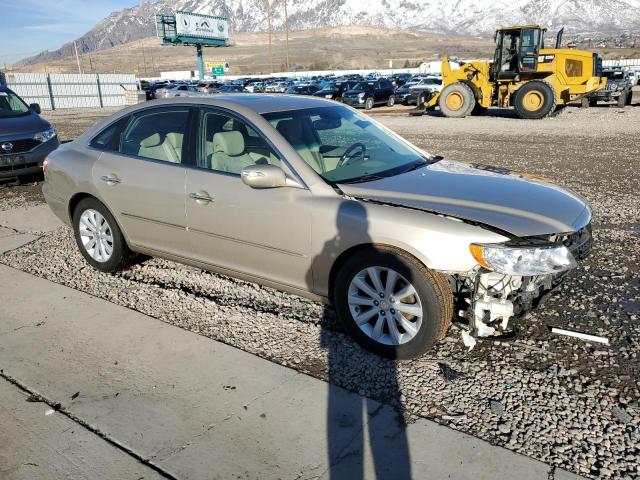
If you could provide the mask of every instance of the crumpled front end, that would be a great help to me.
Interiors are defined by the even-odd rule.
[[[462,334],[465,345],[472,349],[478,338],[506,339],[513,337],[515,333],[509,326],[511,321],[542,305],[551,292],[562,282],[568,271],[541,275],[526,276],[498,273],[479,266],[472,271],[454,275],[452,281],[458,316],[469,324]],[[576,232],[532,238],[526,240],[543,241],[565,246],[576,261],[584,260],[590,253],[593,242],[591,225],[589,224]]]

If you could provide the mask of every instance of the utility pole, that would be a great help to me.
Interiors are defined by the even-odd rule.
[[[267,10],[268,28],[268,33],[269,43],[268,48],[269,54],[270,72],[268,73],[273,73],[273,65],[272,42],[272,33],[271,10],[271,5],[270,0],[264,0],[264,3]]]
[[[289,34],[288,19],[287,4],[287,0],[284,0],[285,23],[286,41],[286,68],[287,72],[290,71],[290,66],[289,45]]]
[[[143,58],[143,68],[145,75],[147,74],[147,70],[146,57],[144,45],[144,39],[141,39],[141,43]]]
[[[81,74],[83,73],[82,70],[81,66],[78,52],[77,45],[76,41],[74,39],[74,45],[75,53],[77,61],[78,69],[78,73]]]

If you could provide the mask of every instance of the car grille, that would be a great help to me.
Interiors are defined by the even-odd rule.
[[[605,89],[607,91],[615,91],[617,88],[617,84],[615,83],[607,82]]]
[[[21,139],[19,140],[13,140],[1,141],[0,145],[6,143],[10,143],[14,146],[10,151],[5,151],[2,149],[0,149],[0,155],[5,154],[15,154],[28,152],[32,150],[40,144],[40,142],[34,139]]]
[[[4,166],[0,166],[0,173],[4,173],[13,171],[19,173],[20,171],[21,170],[38,166],[38,162],[32,162],[30,163],[25,163],[17,165]]]

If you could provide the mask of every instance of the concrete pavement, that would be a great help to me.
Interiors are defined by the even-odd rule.
[[[77,455],[89,459],[79,448],[65,456],[48,447],[48,440],[57,430],[46,423],[62,416],[69,422],[80,421],[88,431],[99,433],[112,443],[98,447],[112,450],[112,457],[128,456],[135,465],[130,471],[152,473],[151,465],[169,478],[192,479],[227,478],[334,478],[400,478],[511,479],[547,479],[550,466],[424,419],[403,428],[392,409],[295,371],[86,294],[0,265],[0,368],[3,376],[52,403],[60,403],[60,412],[46,417],[42,410],[24,413],[34,417],[32,430],[45,432],[35,439],[29,458],[38,457],[38,465],[57,471]],[[13,408],[0,409],[0,425],[12,425],[0,447],[0,471],[13,471],[16,479],[34,478],[16,468],[24,464],[22,427]],[[129,467],[116,459],[110,462],[89,462],[95,472],[76,471],[70,478],[129,478],[118,473]],[[556,479],[579,478],[556,470]],[[63,446],[73,439],[60,434],[58,440]],[[13,394],[8,404],[15,405],[17,396]],[[105,442],[96,435],[95,443]]]

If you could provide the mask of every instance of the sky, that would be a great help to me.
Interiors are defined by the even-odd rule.
[[[38,53],[44,50],[53,50],[89,31],[93,26],[113,11],[138,4],[138,0],[0,0],[0,68],[5,64],[9,65],[21,59]]]

